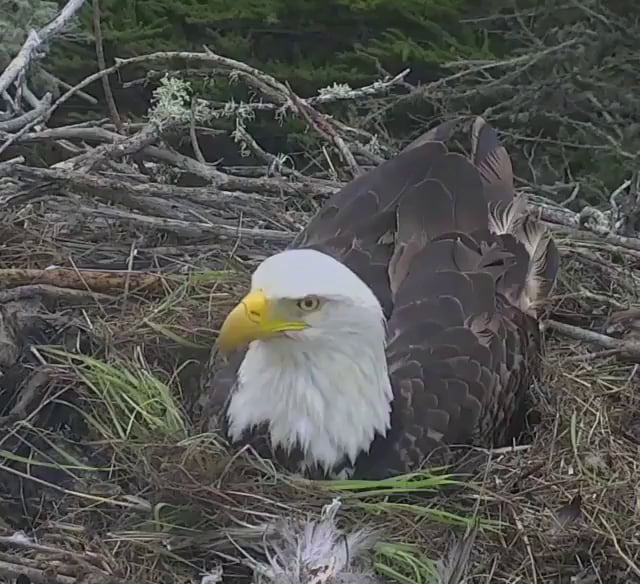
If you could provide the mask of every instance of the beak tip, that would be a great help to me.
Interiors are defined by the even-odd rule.
[[[266,302],[264,294],[260,291],[250,293],[241,300],[226,317],[220,328],[216,343],[218,351],[228,355],[239,351],[245,348],[253,341],[263,336],[263,318],[265,311]],[[260,317],[256,320],[253,316]]]

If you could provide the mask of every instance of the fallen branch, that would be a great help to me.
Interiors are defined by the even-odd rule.
[[[149,292],[158,290],[171,283],[166,277],[158,274],[131,272],[119,272],[88,270],[75,270],[63,268],[53,267],[45,270],[25,269],[0,269],[0,281],[5,288],[37,284],[44,284],[58,288],[90,291],[104,294],[115,291],[121,291],[128,285],[131,290],[140,291],[145,290]]]
[[[0,561],[0,574],[5,578],[15,581],[20,581],[20,578],[26,578],[31,582],[38,584],[74,584],[79,580],[74,576],[68,576],[52,573],[44,567],[39,569],[25,566],[20,562],[20,558],[16,557],[15,562]]]
[[[548,327],[564,335],[579,341],[590,344],[594,344],[607,350],[607,355],[613,354],[610,351],[618,353],[625,358],[640,362],[640,342],[633,340],[626,340],[616,339],[607,335],[575,326],[562,323],[553,320],[549,320],[546,324]]]
[[[38,297],[44,297],[56,301],[63,301],[66,305],[85,304],[91,304],[97,302],[113,302],[115,298],[112,296],[84,290],[64,288],[56,285],[38,284],[20,285],[16,287],[5,290],[0,290],[0,303],[23,300]]]

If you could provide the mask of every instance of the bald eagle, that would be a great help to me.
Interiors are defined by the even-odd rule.
[[[515,192],[510,158],[492,127],[478,117],[472,125],[470,157],[449,151],[444,142],[452,133],[451,123],[430,130],[397,155],[346,185],[327,201],[289,248],[264,260],[253,273],[249,292],[224,320],[203,383],[205,429],[223,432],[232,444],[251,444],[259,453],[277,460],[292,472],[311,477],[384,477],[416,470],[427,461],[450,462],[454,445],[499,446],[509,443],[523,429],[528,389],[540,370],[541,337],[539,323],[545,303],[557,277],[560,254],[545,227],[528,213],[524,196]]]

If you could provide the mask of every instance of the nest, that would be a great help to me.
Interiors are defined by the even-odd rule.
[[[640,241],[636,232],[637,182],[633,174],[596,206],[575,207],[575,196],[559,203],[568,188],[527,183],[532,209],[556,232],[563,272],[548,311],[544,376],[533,389],[536,422],[526,443],[484,454],[488,459],[479,476],[453,477],[441,469],[377,482],[313,482],[293,478],[249,450],[234,451],[217,436],[194,434],[200,375],[222,317],[237,298],[256,262],[287,245],[325,198],[352,177],[392,155],[398,147],[361,126],[326,115],[332,104],[352,101],[365,115],[416,93],[399,74],[359,89],[339,87],[302,99],[280,81],[245,64],[210,53],[161,53],[119,61],[53,100],[46,96],[30,112],[11,112],[0,123],[0,357],[2,402],[0,440],[0,576],[20,582],[75,583],[245,582],[303,584],[330,582],[458,583],[463,581],[555,583],[628,582],[640,579],[640,455],[638,310],[634,305],[639,282]],[[58,106],[82,95],[82,89],[132,65],[162,66],[177,60],[194,68],[207,67],[222,79],[240,79],[262,95],[262,101],[220,104],[184,100],[185,82],[175,77],[161,82],[146,123],[123,128],[112,105],[110,121],[48,129],[43,123]],[[303,122],[317,140],[304,154],[287,157],[265,151],[250,132],[253,115],[288,116]],[[254,165],[227,167],[207,163],[197,140],[214,126],[232,137]],[[12,96],[25,80],[16,74],[37,54],[38,36],[30,38],[1,79]],[[61,31],[81,2],[71,2],[40,38]],[[39,164],[42,144],[64,154],[60,163]],[[448,84],[439,81],[432,87],[445,96]]]

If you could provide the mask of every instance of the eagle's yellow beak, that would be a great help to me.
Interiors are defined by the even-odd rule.
[[[255,290],[246,295],[240,302],[228,315],[223,323],[219,333],[217,342],[220,350],[225,353],[232,352],[243,347],[252,341],[271,337],[285,331],[298,331],[309,327],[304,321],[283,320],[275,317],[277,312],[267,298],[262,290]]]

